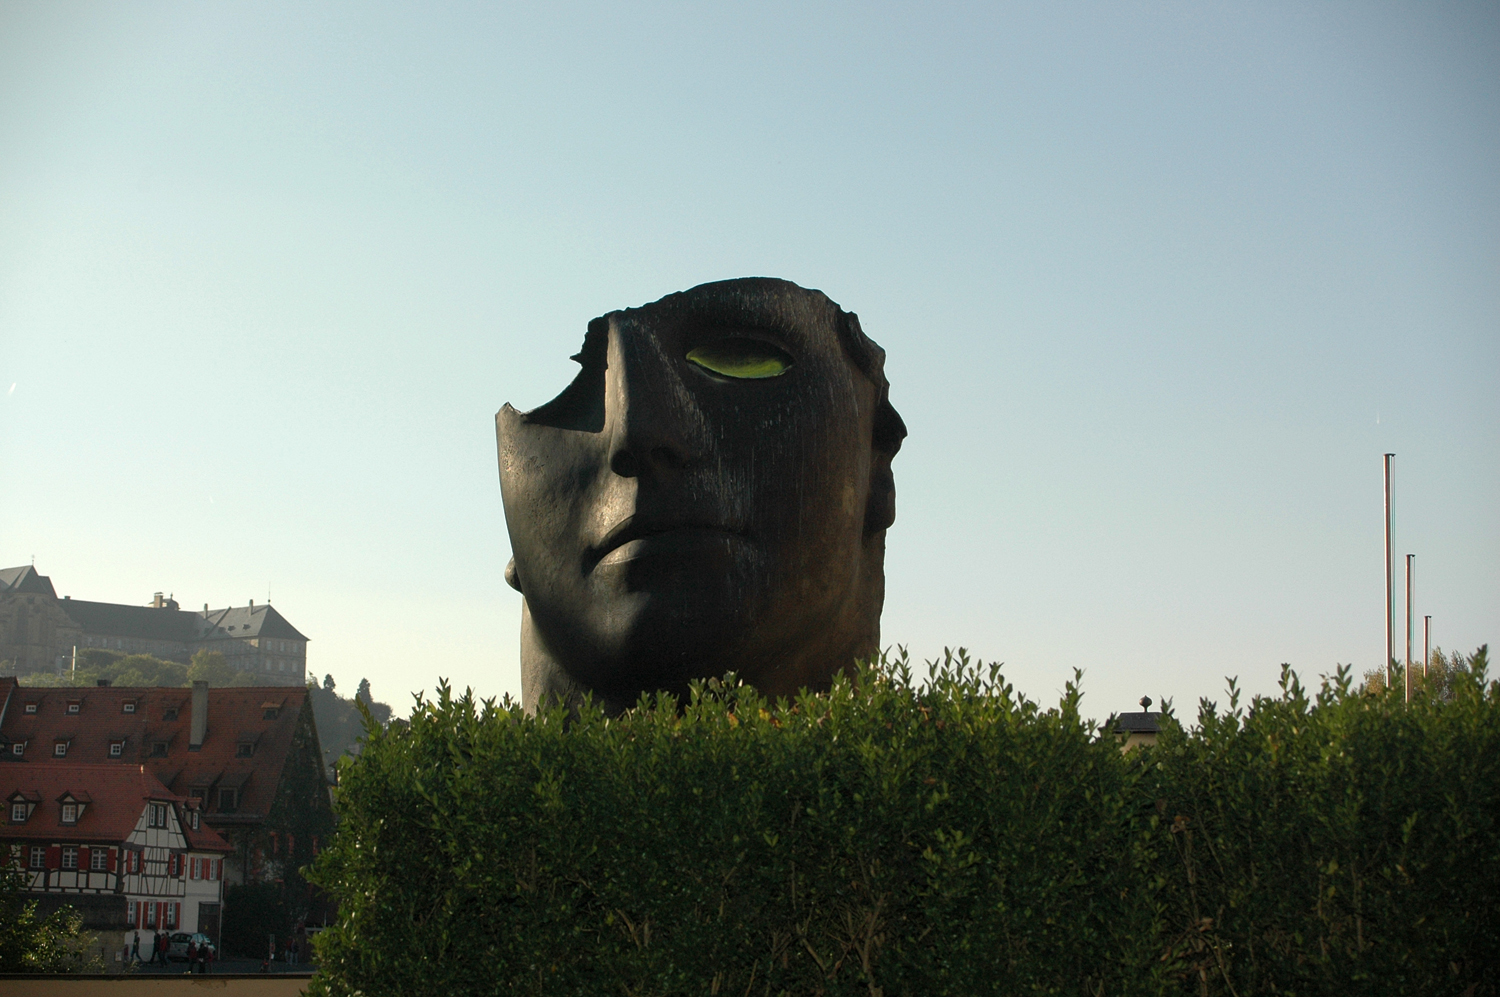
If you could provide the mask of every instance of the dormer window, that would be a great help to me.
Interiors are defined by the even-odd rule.
[[[55,742],[54,749],[54,757],[62,758],[66,756],[68,748],[68,741],[59,741]]]
[[[77,700],[70,700],[67,703],[65,712],[70,715],[75,715],[80,713],[81,709],[81,701]]]
[[[274,720],[278,718],[279,714],[279,708],[273,708],[264,709],[263,718],[265,720]]]
[[[168,753],[168,743],[165,741],[157,741],[152,743],[151,750],[151,757],[155,758],[166,757]]]
[[[189,812],[189,825],[194,831],[199,830],[200,824],[200,814],[195,810]]]
[[[109,757],[114,758],[119,758],[123,756],[124,741],[111,741],[109,747]]]
[[[29,815],[29,807],[27,803],[18,801],[12,803],[10,817],[11,823],[16,824],[25,823]]]
[[[230,788],[221,788],[219,792],[219,803],[218,808],[221,813],[233,813],[237,808],[238,797],[236,789]]]
[[[242,742],[237,745],[236,757],[245,758],[252,757],[254,748],[253,743],[246,742]]]
[[[24,714],[37,714],[39,704],[35,702],[26,702],[24,705]]]
[[[136,711],[136,700],[127,700],[122,703],[122,712],[125,714],[134,714]]]
[[[65,824],[76,824],[78,817],[78,806],[74,803],[64,803],[61,809],[61,822]]]
[[[176,721],[178,718],[178,707],[170,707],[165,710],[162,718],[164,722]]]
[[[17,741],[12,743],[11,750],[13,756],[19,757],[24,756],[27,741]]]
[[[167,819],[167,804],[152,803],[148,805],[148,827],[155,828],[164,828],[168,826]]]

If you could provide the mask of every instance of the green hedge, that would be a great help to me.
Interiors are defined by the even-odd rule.
[[[309,875],[340,901],[340,920],[319,936],[317,993],[695,994],[1266,993],[1495,993],[1496,974],[1498,691],[1478,674],[1458,686],[1452,701],[1415,704],[1352,692],[1343,672],[1310,701],[1288,674],[1282,697],[1221,715],[1206,704],[1192,733],[1171,725],[1158,746],[1126,754],[1080,715],[1077,683],[1047,711],[1015,694],[993,667],[971,666],[960,652],[917,688],[904,658],[871,666],[826,694],[771,705],[733,681],[698,689],[684,710],[665,700],[609,720],[594,712],[526,717],[518,707],[441,693],[385,732],[372,729],[364,754],[341,768],[340,833]]]

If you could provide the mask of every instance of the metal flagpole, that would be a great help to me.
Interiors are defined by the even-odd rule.
[[[1386,620],[1385,660],[1384,665],[1388,689],[1393,681],[1393,616],[1394,612],[1391,531],[1391,459],[1394,453],[1385,453],[1384,459],[1385,552],[1386,598],[1385,616]]]
[[[1405,678],[1405,701],[1410,702],[1412,685],[1411,678],[1414,619],[1413,618],[1413,594],[1412,590],[1414,553],[1406,555],[1406,616],[1407,620],[1406,635]]]
[[[1432,615],[1424,615],[1424,686],[1427,680],[1430,657],[1431,641],[1430,639],[1431,623]]]

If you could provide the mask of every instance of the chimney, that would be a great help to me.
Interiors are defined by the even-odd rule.
[[[152,608],[164,608],[164,602],[163,593],[159,592],[154,593]]]
[[[208,682],[203,680],[193,681],[192,690],[190,737],[188,751],[200,751],[206,736],[208,704]]]
[[[101,678],[96,680],[96,687],[110,687],[111,683],[111,680],[107,678]]]
[[[252,615],[254,611],[254,604],[253,599],[249,599],[249,609]]]

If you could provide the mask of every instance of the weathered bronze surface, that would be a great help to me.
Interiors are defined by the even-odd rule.
[[[523,596],[521,637],[523,700],[529,710],[552,696],[574,704],[588,691],[611,712],[629,708],[644,690],[685,694],[689,681],[734,671],[770,697],[827,687],[835,673],[877,650],[884,591],[884,533],[896,514],[891,462],[907,430],[887,398],[883,351],[862,333],[857,319],[820,293],[779,279],[747,278],[705,284],[638,308],[612,312],[589,323],[575,380],[554,400],[525,414],[506,404],[496,416],[501,491],[513,552],[505,577]]]

